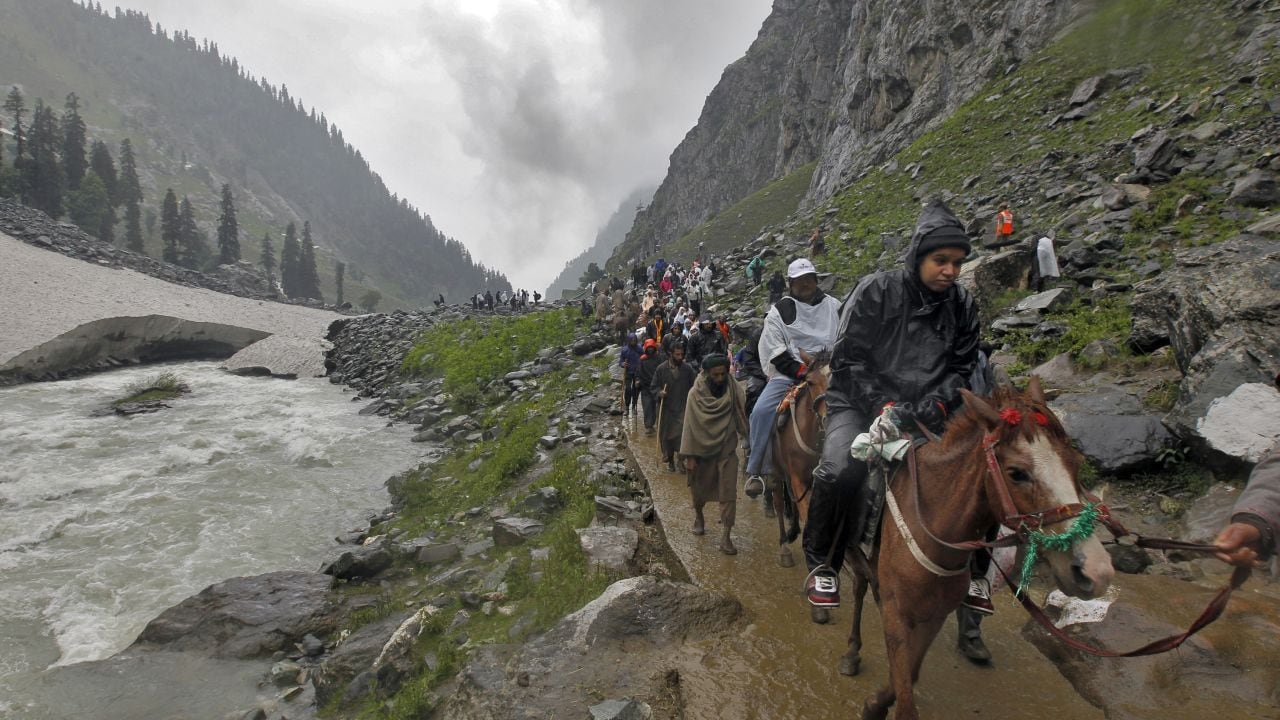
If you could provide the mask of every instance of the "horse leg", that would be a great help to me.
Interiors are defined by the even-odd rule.
[[[869,585],[866,573],[863,569],[854,563],[853,567],[855,580],[853,616],[847,651],[841,658],[839,664],[839,673],[848,676],[856,676],[860,670],[860,650],[862,646],[861,624],[866,595]]]
[[[918,720],[919,716],[914,697],[914,685],[918,679],[924,656],[947,616],[932,616],[921,622],[914,622],[903,618],[895,600],[882,606],[882,621],[885,627],[885,640],[890,672],[890,685],[883,688],[864,705],[864,719],[883,720],[894,703],[899,703],[895,715],[895,720]]]
[[[793,556],[788,546],[783,507],[785,489],[780,487],[774,492],[767,489],[766,503],[768,507],[772,508],[777,519],[779,534],[779,562],[781,567],[793,567],[795,563]]]

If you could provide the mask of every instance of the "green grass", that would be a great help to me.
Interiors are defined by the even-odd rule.
[[[542,349],[570,344],[586,325],[586,320],[573,307],[559,310],[531,313],[509,317],[473,318],[436,326],[426,331],[405,357],[400,368],[408,377],[444,377],[444,391],[451,396],[456,409],[469,409],[477,404],[490,383],[535,357]]]
[[[764,227],[780,224],[796,211],[809,185],[817,163],[810,163],[767,185],[718,213],[705,222],[689,231],[674,242],[666,243],[650,260],[660,255],[670,260],[691,261],[698,253],[698,243],[704,243],[704,253],[721,253],[734,249],[755,239]],[[805,239],[809,235],[805,229]]]
[[[1076,354],[1092,341],[1102,339],[1123,340],[1129,332],[1131,319],[1127,298],[1113,294],[1097,304],[1088,305],[1078,300],[1061,311],[1048,314],[1044,319],[1066,325],[1068,329],[1061,337],[1050,340],[1031,340],[1032,331],[1028,329],[1013,330],[1003,340],[1010,344],[1021,361],[1029,366],[1034,366],[1062,353]]]
[[[113,402],[117,406],[127,404],[146,402],[176,398],[187,391],[187,387],[183,384],[177,375],[171,372],[166,372],[154,377],[149,380],[133,383],[126,387],[126,396]]]

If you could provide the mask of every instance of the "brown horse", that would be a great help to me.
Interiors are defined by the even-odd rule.
[[[950,422],[942,439],[922,446],[916,451],[915,474],[904,464],[894,472],[887,491],[900,510],[891,521],[888,506],[876,550],[868,561],[857,549],[848,553],[856,578],[853,625],[847,653],[840,660],[841,673],[855,675],[860,665],[861,617],[867,587],[873,590],[882,619],[891,682],[865,703],[864,718],[883,719],[896,701],[896,718],[918,718],[913,690],[926,652],[946,618],[960,606],[968,588],[970,551],[953,545],[982,538],[986,530],[999,522],[1021,526],[1045,518],[1044,531],[1065,532],[1078,510],[1084,502],[1077,476],[1080,460],[1060,422],[1047,407],[1038,378],[1033,377],[1025,394],[1001,388],[989,402],[962,390],[965,408]],[[1044,551],[1058,588],[1070,595],[1092,599],[1106,591],[1113,574],[1110,557],[1093,534],[1066,552]]]
[[[813,363],[804,381],[793,388],[788,409],[778,417],[771,440],[774,471],[772,475],[772,500],[774,512],[778,519],[780,552],[779,561],[782,567],[793,567],[794,559],[788,546],[799,534],[801,525],[806,522],[809,503],[808,491],[812,482],[812,474],[821,456],[820,431],[825,419],[826,409],[825,394],[830,381],[829,354],[821,354]]]

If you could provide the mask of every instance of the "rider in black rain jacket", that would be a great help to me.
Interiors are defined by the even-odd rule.
[[[866,484],[867,464],[850,459],[849,448],[857,434],[865,432],[887,403],[893,403],[897,423],[912,430],[917,420],[935,431],[960,403],[959,389],[966,387],[977,361],[980,331],[977,307],[969,293],[954,282],[960,260],[972,250],[962,224],[944,204],[935,201],[923,209],[902,269],[881,272],[864,278],[846,299],[840,310],[841,323],[831,362],[832,382],[827,394],[828,420],[822,457],[815,471],[809,518],[804,530],[804,549],[811,574],[807,584],[811,603],[822,608],[839,605],[837,576],[844,551],[832,551],[860,533],[860,513],[851,514],[852,522],[839,523],[840,512],[857,507]]]

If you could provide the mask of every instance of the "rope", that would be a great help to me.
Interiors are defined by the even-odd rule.
[[[1091,536],[1094,532],[1094,526],[1100,515],[1095,503],[1089,502],[1067,531],[1060,533],[1047,533],[1039,529],[1030,531],[1027,536],[1027,550],[1022,567],[1017,592],[1019,594],[1024,593],[1031,580],[1033,567],[1041,550],[1065,552],[1071,549],[1074,544]]]

